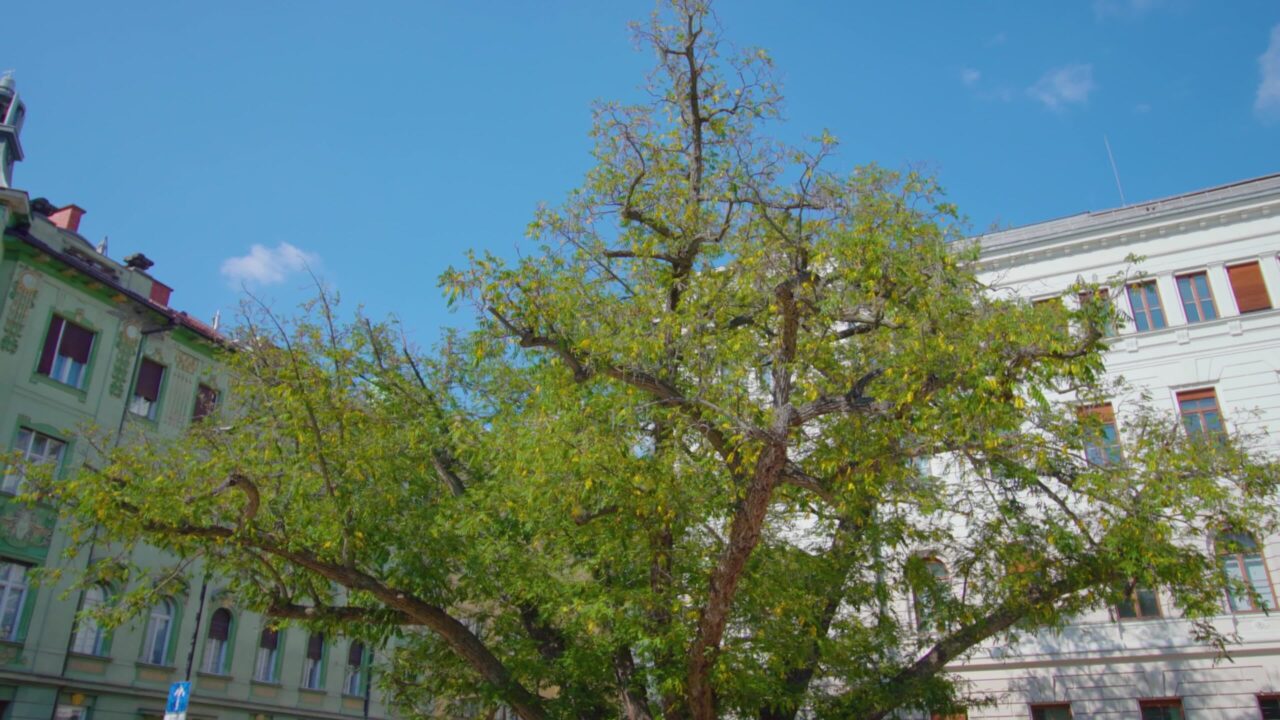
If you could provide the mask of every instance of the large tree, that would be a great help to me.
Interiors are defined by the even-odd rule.
[[[778,116],[779,98],[764,51],[726,52],[704,1],[678,0],[636,31],[657,57],[648,105],[604,104],[596,110],[595,164],[581,189],[531,224],[541,250],[511,263],[486,255],[443,278],[452,300],[477,311],[478,329],[452,335],[429,356],[411,350],[391,325],[344,321],[323,301],[297,322],[255,313],[228,359],[234,390],[221,415],[177,439],[134,443],[94,460],[94,470],[48,488],[81,538],[114,541],[122,562],[96,564],[140,603],[162,590],[127,562],[131,543],[146,542],[187,563],[199,558],[247,606],[289,621],[391,643],[395,656],[382,677],[404,706],[451,714],[506,705],[522,718],[793,718],[802,707],[824,717],[881,718],[900,709],[952,710],[968,702],[945,673],[947,664],[991,637],[1062,624],[1079,612],[1116,602],[1137,587],[1165,587],[1210,642],[1224,643],[1209,622],[1228,586],[1203,538],[1225,528],[1273,528],[1268,509],[1280,474],[1247,452],[1245,437],[1188,440],[1174,419],[1136,410],[1126,418],[1122,456],[1095,453],[1099,429],[1079,407],[1116,390],[1104,384],[1105,329],[1119,319],[1104,301],[1036,306],[992,292],[974,274],[978,249],[962,239],[953,211],[928,178],[866,167],[841,176],[825,169],[835,141],[824,134],[807,149],[784,148],[761,133]],[[939,556],[951,567],[950,585],[931,574],[925,555]]]

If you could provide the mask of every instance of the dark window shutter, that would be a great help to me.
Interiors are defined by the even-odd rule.
[[[307,653],[307,658],[318,661],[322,659],[323,653],[324,637],[322,633],[313,633],[309,639]]]
[[[364,644],[358,641],[354,641],[350,644],[348,660],[347,662],[349,666],[359,667],[363,665],[364,657]]]
[[[82,327],[66,321],[62,336],[62,341],[57,353],[82,364],[88,364],[94,333]]]
[[[277,649],[278,641],[278,631],[271,628],[264,628],[260,641],[260,647],[265,649],[272,650]]]
[[[201,383],[198,387],[196,397],[192,420],[199,421],[212,414],[217,405],[218,394],[215,389]]]
[[[134,394],[155,403],[158,397],[165,367],[148,359],[143,359],[138,371]]]
[[[225,642],[229,639],[229,633],[231,622],[231,615],[230,611],[224,608],[219,608],[211,615],[208,636],[212,640],[217,640]]]
[[[37,369],[38,374],[50,375],[52,371],[52,366],[60,335],[65,321],[58,316],[54,316],[50,323],[47,333],[44,346]]]
[[[1268,309],[1272,307],[1269,299],[1259,263],[1251,262],[1226,268],[1239,311],[1245,313]]]

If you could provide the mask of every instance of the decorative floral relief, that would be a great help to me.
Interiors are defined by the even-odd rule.
[[[122,397],[129,380],[128,373],[141,338],[141,330],[139,326],[132,324],[122,324],[117,342],[116,353],[110,375],[109,393],[116,398]]]
[[[9,294],[8,311],[3,322],[3,333],[0,337],[0,349],[11,354],[18,350],[23,329],[29,314],[34,305],[40,282],[38,273],[20,264]]]
[[[176,354],[176,364],[179,370],[188,374],[195,374],[198,367],[198,362],[195,357],[179,350]]]

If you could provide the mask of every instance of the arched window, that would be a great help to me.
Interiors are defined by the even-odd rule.
[[[232,617],[230,610],[223,608],[217,608],[210,616],[201,668],[203,672],[214,674],[226,674],[228,670],[228,651],[230,644]]]
[[[349,647],[345,677],[343,687],[343,693],[350,696],[363,696],[365,688],[365,671],[366,653],[364,644],[359,641],[352,641]]]
[[[255,663],[254,679],[263,682],[273,683],[277,682],[278,673],[279,643],[279,631],[273,628],[267,627],[262,630]]]
[[[324,637],[322,633],[313,633],[309,638],[306,657],[304,662],[302,687],[309,689],[322,689],[323,682]]]
[[[163,599],[156,605],[152,609],[148,619],[141,657],[141,661],[155,665],[165,665],[168,658],[168,652],[174,624],[175,610],[173,603],[170,599]]]
[[[86,590],[81,605],[81,614],[77,622],[71,650],[74,652],[89,655],[102,655],[104,650],[105,632],[101,624],[89,613],[102,607],[106,604],[107,596],[106,588],[100,585],[94,585]]]
[[[913,596],[916,619],[917,630],[923,632],[933,629],[937,626],[937,611],[941,601],[946,595],[950,580],[947,566],[936,558],[923,558],[921,562],[929,577],[927,582],[913,590]]]
[[[1276,608],[1275,600],[1265,563],[1256,541],[1249,534],[1234,532],[1221,533],[1217,540],[1217,550],[1220,564],[1227,579],[1236,586],[1228,589],[1228,601],[1232,612],[1251,612]],[[1257,599],[1238,585],[1251,588],[1258,595]]]

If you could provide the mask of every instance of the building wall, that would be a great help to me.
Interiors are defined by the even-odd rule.
[[[14,447],[20,428],[32,428],[68,442],[59,473],[64,476],[93,453],[85,438],[94,433],[128,442],[140,433],[180,434],[191,421],[198,383],[227,392],[218,368],[216,344],[206,335],[182,325],[151,333],[166,326],[165,316],[127,291],[149,298],[150,276],[97,255],[82,237],[56,227],[37,214],[21,218],[8,206],[0,210],[0,221],[6,229],[0,279],[0,448]],[[198,629],[201,581],[196,567],[186,593],[175,599],[175,627],[162,665],[140,661],[148,618],[141,618],[111,632],[100,656],[68,653],[82,593],[68,591],[69,580],[27,589],[23,621],[14,641],[0,640],[0,696],[5,720],[73,720],[72,708],[81,708],[89,720],[111,720],[161,715],[168,684],[183,678],[193,641],[195,669],[200,667],[210,615],[217,606],[236,606],[216,578],[209,584]],[[278,683],[252,681],[264,618],[234,609],[228,675],[193,672],[192,718],[383,717],[385,710],[375,690],[367,708],[363,694],[344,694],[348,640],[335,637],[326,643],[323,690],[302,689],[308,633],[299,627],[281,630]],[[61,531],[52,508],[30,507],[0,493],[0,561],[36,566],[85,567],[87,552],[65,561],[69,540]],[[56,313],[96,332],[85,382],[76,390],[36,371],[50,321]],[[166,367],[154,421],[125,412],[132,392],[139,352]],[[114,284],[70,266],[68,258],[86,259],[118,274]],[[155,549],[141,548],[133,559],[158,566],[166,560]],[[25,231],[53,250],[42,252],[21,237]],[[30,220],[30,229],[18,230],[18,224]]]
[[[1131,323],[1114,338],[1106,357],[1108,372],[1131,383],[1134,394],[1149,393],[1152,403],[1177,413],[1177,391],[1213,387],[1229,431],[1270,432],[1260,451],[1280,451],[1280,309],[1280,178],[1273,177],[1115,211],[1081,216],[982,237],[984,278],[996,289],[1030,299],[1062,295],[1078,279],[1112,283],[1111,298],[1122,312],[1131,313],[1122,278],[1155,279],[1169,327],[1138,333]],[[1186,716],[1198,720],[1255,720],[1261,716],[1257,696],[1280,692],[1280,616],[1230,612],[1225,598],[1217,627],[1242,639],[1225,661],[1213,649],[1195,642],[1168,596],[1161,596],[1162,619],[1117,620],[1110,611],[1095,611],[1059,632],[1043,632],[1002,645],[989,644],[950,668],[970,683],[972,691],[992,697],[996,704],[970,711],[971,718],[1030,718],[1030,703],[1070,703],[1075,718],[1137,718],[1142,699],[1181,698]],[[1259,261],[1273,310],[1239,314],[1225,267],[1245,261]],[[1206,270],[1220,318],[1188,324],[1179,298],[1176,275]],[[1280,537],[1261,538],[1275,596],[1280,575]],[[1135,401],[1132,395],[1113,399],[1119,432],[1123,435],[1126,409]]]

